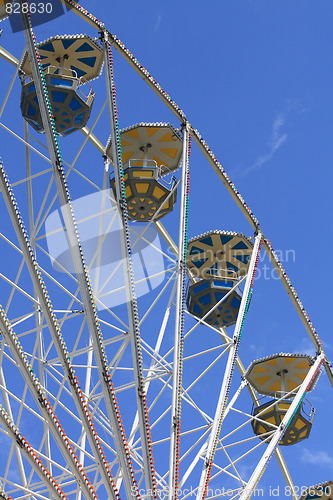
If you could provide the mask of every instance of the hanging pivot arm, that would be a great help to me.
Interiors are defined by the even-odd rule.
[[[117,109],[115,85],[113,71],[113,57],[108,33],[104,31],[102,35],[105,61],[105,67],[111,135],[111,143],[115,181],[116,195],[121,223],[120,235],[128,315],[135,385],[141,441],[143,463],[147,497],[150,499],[157,496],[157,490],[149,418],[144,376],[138,310],[135,291],[133,265],[131,257],[131,243],[129,229],[125,186],[124,181],[124,173],[122,165],[122,156]]]
[[[188,196],[189,192],[189,148],[190,140],[187,123],[185,125],[183,139],[182,172],[180,203],[179,230],[178,257],[176,283],[176,299],[174,347],[173,372],[171,419],[170,448],[169,469],[169,500],[174,500],[178,498],[179,480],[180,442],[181,411],[182,399],[183,346],[184,342],[184,314],[186,287],[185,279],[186,275],[187,245]]]

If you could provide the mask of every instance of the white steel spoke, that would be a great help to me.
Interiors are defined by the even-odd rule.
[[[169,465],[169,491],[168,496],[169,500],[173,500],[178,497],[177,493],[179,481],[180,438],[182,379],[183,366],[184,318],[185,269],[186,265],[187,245],[187,222],[189,175],[189,143],[190,139],[186,123],[183,134],[182,170],[181,195],[179,225],[179,233],[178,252],[176,284],[177,282],[176,297],[176,310],[174,344],[173,374],[172,393],[171,422],[170,450]]]
[[[272,437],[268,446],[262,457],[258,463],[251,477],[248,482],[247,486],[240,497],[240,500],[246,500],[250,498],[259,480],[266,468],[279,443],[283,436],[295,413],[302,402],[314,379],[318,373],[325,357],[324,352],[318,355],[316,360],[309,370],[294,399],[290,405],[278,429]]]
[[[107,104],[107,100],[106,99],[100,110],[97,116],[90,129],[88,134],[85,138],[74,158],[70,166],[74,168],[74,166],[83,150],[83,149],[90,137],[93,131],[101,117],[103,112],[104,111]],[[105,189],[104,185],[103,187],[103,191]]]
[[[333,372],[314,327],[270,242],[261,232],[259,223],[198,131],[187,120],[185,114],[116,36],[75,0],[58,0],[65,7],[95,30],[99,38],[94,43],[104,57],[106,84],[93,81],[96,99],[89,123],[68,139],[58,139],[57,126],[52,113],[52,92],[47,88],[36,41],[29,15],[22,14],[26,47],[20,61],[1,46],[0,55],[3,66],[12,65],[0,107],[0,127],[21,168],[7,167],[14,181],[11,185],[0,161],[0,180],[3,208],[0,242],[4,257],[0,277],[2,291],[0,321],[0,433],[4,456],[0,474],[0,497],[18,499],[117,500],[121,498],[151,500],[196,498],[200,500],[223,498],[248,500],[274,454],[293,499],[298,499],[288,467],[278,446],[321,364],[333,387]],[[186,286],[204,279],[187,268],[187,213],[189,136],[195,141],[194,166],[198,155],[210,166],[256,235],[248,273],[239,277],[232,288],[202,316],[191,314],[185,306]],[[318,354],[303,384],[261,409],[261,398],[245,377],[245,369],[238,355],[238,347],[249,302],[260,240]],[[134,224],[127,212],[127,189],[126,165],[132,166],[123,152],[125,131],[119,131],[111,46],[142,79],[176,118],[172,140],[183,139],[182,161],[170,168],[170,183],[157,160],[152,160],[160,169],[159,182],[169,186],[164,203],[177,199],[179,218],[175,210],[160,222],[163,201],[146,224]],[[14,98],[17,106],[18,73],[23,84],[27,63],[31,67],[44,135],[39,135],[25,119],[13,120]],[[226,300],[230,301],[243,281],[245,286],[233,336],[230,329],[209,324],[209,316]],[[73,195],[84,204],[84,196],[99,192],[101,206],[75,219],[68,183]],[[288,397],[293,400],[280,426],[267,421],[265,412]],[[120,250],[112,248],[109,236],[118,222],[120,226],[121,259],[112,266],[104,267]],[[147,267],[144,254],[132,256],[141,244],[164,262],[164,267]],[[229,398],[235,366],[243,380]],[[206,174],[193,168],[194,193]],[[230,490],[217,493],[212,488],[226,480],[232,484]],[[95,224],[96,239],[87,240],[85,228]],[[161,237],[160,246],[149,241],[149,228]],[[29,238],[14,197],[13,187],[29,231]],[[51,217],[60,217],[59,227],[50,230]],[[135,280],[137,256],[141,259],[140,279]],[[253,432],[258,423],[265,424],[265,432],[258,435]],[[242,466],[254,464],[250,480]],[[197,232],[195,216],[190,222],[191,231]],[[59,244],[59,253],[52,248],[52,239]],[[146,159],[151,144],[142,148]],[[190,204],[190,217],[198,209]],[[123,271],[125,281],[118,280],[119,271]],[[252,415],[245,401],[253,403]],[[116,303],[120,296],[126,297],[122,303]],[[106,147],[106,135],[112,132]],[[109,121],[105,112],[108,105]]]
[[[9,398],[6,389],[6,385],[2,367],[0,370],[0,385],[6,390],[2,390],[2,394],[4,401],[4,406],[7,413],[12,420],[13,416],[12,412]],[[23,486],[26,486],[26,478],[21,455],[19,448],[17,444],[13,444],[17,463],[21,480]],[[5,471],[4,478],[6,478],[8,473],[11,458],[10,454],[8,458],[8,463],[7,467]]]
[[[111,142],[118,208],[121,217],[122,227],[120,231],[121,247],[124,266],[124,278],[125,282],[129,324],[129,330],[131,337],[131,345],[134,374],[134,379],[139,418],[142,452],[145,475],[145,480],[148,498],[152,500],[155,495],[156,487],[155,470],[152,452],[149,420],[146,396],[144,388],[142,368],[142,358],[140,342],[140,334],[137,307],[137,303],[134,291],[134,280],[131,256],[130,251],[130,241],[127,214],[126,198],[123,193],[122,168],[122,155],[119,146],[116,99],[115,94],[115,86],[113,76],[113,65],[110,40],[106,31],[103,31],[103,43],[106,79],[111,135]],[[128,496],[134,493],[128,486],[126,488]]]
[[[60,334],[60,330],[51,307],[50,301],[46,295],[46,289],[41,279],[37,264],[34,260],[32,250],[26,235],[23,229],[19,214],[14,203],[14,198],[5,174],[2,167],[1,172],[0,180],[7,207],[11,216],[13,224],[28,266],[29,271],[33,280],[35,289],[38,294],[41,306],[43,309],[48,326],[53,336],[53,340],[58,352],[59,357],[62,361],[62,365],[69,381],[73,396],[80,413],[81,418],[85,425],[90,437],[92,446],[99,460],[101,451],[94,434],[89,421],[90,417],[83,405],[84,399],[80,392],[78,384],[75,380],[72,366],[69,362],[66,352],[65,344]],[[107,470],[103,468],[108,484],[110,480]],[[113,484],[109,491],[114,492]],[[91,493],[88,487],[89,497]],[[86,480],[82,483],[85,484]]]
[[[229,355],[222,384],[211,433],[208,444],[203,469],[201,475],[199,486],[197,500],[204,500],[207,492],[211,474],[215,452],[226,407],[228,398],[230,385],[237,356],[238,348],[241,337],[243,325],[252,291],[253,282],[259,255],[261,243],[261,232],[256,237],[254,246],[251,257],[243,295],[235,327],[233,339],[233,344],[230,348]]]
[[[36,153],[46,161],[49,163],[51,163],[50,159],[49,159],[39,151],[31,145],[28,143],[17,134],[14,132],[9,128],[2,123],[0,121],[0,126],[3,128],[17,139],[34,152]]]
[[[7,313],[13,298],[14,293],[18,282],[20,278],[23,269],[24,263],[24,259],[22,259],[22,260],[17,273],[14,284],[11,291],[5,308],[5,312]]]

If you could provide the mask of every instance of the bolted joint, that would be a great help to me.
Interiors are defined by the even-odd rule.
[[[16,442],[20,448],[24,448],[24,446],[21,440],[19,439],[17,439]]]
[[[186,262],[182,260],[179,260],[178,265],[178,270],[181,272],[185,271],[186,267]]]
[[[38,400],[42,408],[46,408],[46,404],[44,398],[40,397],[39,396]]]

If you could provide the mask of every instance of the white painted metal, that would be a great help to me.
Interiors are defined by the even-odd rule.
[[[102,462],[100,459],[100,453],[90,423],[84,410],[78,389],[73,382],[73,371],[67,357],[65,344],[61,336],[59,327],[52,309],[51,302],[47,295],[46,288],[41,279],[38,267],[33,256],[33,252],[22,226],[14,198],[8,183],[2,164],[0,170],[0,184],[5,201],[24,256],[28,268],[39,300],[36,305],[40,304],[45,316],[50,332],[53,337],[64,372],[69,381],[73,396],[77,406],[81,414],[81,418],[90,437],[92,447],[96,455],[97,463]],[[105,476],[109,480],[107,472],[102,465]]]
[[[240,500],[246,500],[250,499],[259,481],[283,436],[296,411],[301,404],[306,394],[318,373],[325,357],[323,352],[318,355],[318,356],[301,385],[298,389],[297,393],[292,403],[286,413],[279,427],[273,436],[263,455],[257,465],[247,484],[247,485],[240,497]]]
[[[21,480],[23,486],[25,487],[27,483],[24,469],[22,459],[22,455],[21,455],[19,446],[16,444],[14,444],[14,450]],[[4,402],[4,406],[7,413],[12,420],[13,416],[12,412],[9,398],[7,392],[6,394],[6,390],[2,390],[2,395]],[[2,368],[0,370],[0,385],[6,389],[6,385],[4,376]]]
[[[87,487],[86,483],[82,479],[82,474],[77,461],[71,453],[58,426],[53,418],[46,404],[47,400],[43,398],[43,394],[40,388],[40,384],[36,377],[31,372],[28,364],[23,357],[23,352],[9,323],[0,310],[0,330],[10,348],[14,358],[20,368],[21,373],[25,380],[25,381],[29,388],[32,395],[39,406],[45,422],[50,430],[52,431],[54,439],[56,440],[59,447],[72,471],[73,475],[76,476],[80,487],[83,491],[86,497],[93,499],[93,496],[91,492]]]
[[[234,331],[233,342],[229,350],[229,355],[225,371],[211,433],[208,444],[203,468],[198,489],[197,500],[204,500],[208,486],[216,448],[225,411],[235,364],[237,356],[241,333],[248,303],[251,291],[251,284],[253,280],[261,244],[261,232],[256,237],[254,246],[251,257],[241,303]]]
[[[155,373],[158,378],[157,364],[162,362],[165,364],[162,366],[167,366],[167,356],[161,358],[157,356],[157,352],[152,355],[152,362],[150,366],[150,371],[147,372],[151,378],[151,381]],[[98,417],[100,422],[107,423],[107,417],[99,412],[98,406],[98,402],[103,395],[98,392],[98,384],[93,388],[92,392],[96,391],[95,392],[95,399],[92,399],[91,405],[95,404],[95,413]],[[206,156],[209,162],[216,170],[223,182],[225,180],[221,171],[216,167],[216,163],[213,158],[211,154],[209,156],[201,141],[199,137],[193,129],[192,130],[201,150]],[[83,131],[87,137],[89,135],[89,141],[93,143],[96,148],[101,152],[103,152],[103,144],[92,134],[88,135],[91,132],[87,129]],[[290,475],[284,463],[281,453],[280,453],[278,449],[275,453],[280,455],[278,459],[282,470],[286,478],[287,483],[291,481]],[[121,348],[115,355],[111,363],[111,368],[115,370],[121,360]],[[83,19],[87,20],[90,24],[100,30],[101,26],[91,18],[88,20],[87,14],[80,11],[80,15]],[[148,80],[145,76],[144,80],[145,79],[157,94],[167,103],[166,99],[160,91],[150,82]],[[5,56],[7,60],[11,62],[11,64],[17,65],[17,59],[15,63],[15,58],[10,57],[9,53],[5,54],[2,50],[2,55]],[[115,44],[116,49],[123,55],[127,57],[126,53],[117,41]],[[167,232],[163,230],[160,222],[155,223],[155,227],[159,227],[159,230],[161,230],[166,238],[168,238]],[[170,238],[169,237],[169,243],[175,254],[179,251]],[[241,372],[245,373],[244,372],[241,362],[237,357],[236,363]],[[221,330],[220,334],[224,339],[226,343],[228,341],[228,337],[225,333],[225,331]],[[137,70],[139,74],[144,75],[143,71],[136,66],[132,62],[132,66]],[[242,204],[237,202],[243,213],[247,214]],[[169,380],[165,386],[165,390],[172,388]],[[63,478],[66,478],[66,480],[70,481],[70,477],[67,472],[67,477],[64,470]],[[87,352],[91,356],[91,350],[88,346],[86,351],[82,348],[82,352]],[[92,184],[95,188],[100,189],[96,184],[91,182],[88,178],[85,179]],[[113,328],[117,328],[116,326],[106,322],[104,323]],[[146,377],[145,382],[145,388],[146,390],[149,383]],[[187,395],[186,390],[184,393],[184,401],[186,397],[190,398],[190,394]],[[64,319],[65,321],[65,317],[69,317],[68,313],[64,309],[64,315],[65,313]],[[60,355],[58,360],[52,360],[56,363],[62,360]],[[233,197],[235,196],[231,189],[227,188]],[[173,105],[168,104],[170,109],[174,111]],[[198,407],[198,411],[201,411],[204,416],[204,410]],[[161,479],[161,484],[167,485],[166,482]],[[28,144],[29,149],[33,152],[32,146]],[[181,117],[181,122],[183,119],[183,115],[179,114],[177,115]],[[24,316],[17,321],[24,321],[24,320]],[[51,278],[55,284],[56,281],[51,275]],[[146,353],[149,353],[149,349],[147,345]],[[89,370],[89,361],[87,364],[87,370]],[[40,230],[41,225],[35,229]],[[191,400],[187,399],[193,404],[195,403]],[[106,425],[105,425],[105,429],[109,432]],[[83,178],[82,174],[78,172],[78,175],[82,175],[82,179]],[[15,289],[20,293],[19,288]],[[326,360],[325,361],[325,367],[327,367]],[[130,451],[134,454],[135,452],[134,450]],[[141,444],[138,440],[137,445]],[[63,3],[66,4],[66,1],[63,0]],[[47,162],[47,159],[44,155],[44,158]],[[27,174],[27,180],[30,178]],[[272,251],[269,248],[268,253]],[[131,384],[128,384],[128,387],[131,387]],[[203,450],[199,456],[202,456]],[[38,247],[43,251],[42,247]],[[37,326],[36,331],[39,330]],[[1,356],[4,355],[2,351]],[[56,370],[54,368],[54,375]],[[127,390],[125,388],[120,390]],[[138,460],[140,463],[140,456]],[[291,297],[290,287],[289,290]],[[78,158],[77,154],[75,158],[76,158]],[[74,164],[76,160],[75,159],[73,163]],[[72,293],[72,299],[74,296]],[[297,306],[294,304],[297,309],[298,305]],[[28,314],[25,317],[28,318]],[[111,450],[111,447],[107,448]],[[279,273],[280,277],[282,275]],[[80,305],[81,309],[83,307]],[[198,352],[198,357],[200,354]],[[251,388],[248,389],[251,391]],[[18,139],[22,139],[18,137]],[[278,264],[275,265],[278,266]],[[121,329],[118,330],[121,331]],[[77,402],[74,403],[77,404]]]
[[[48,111],[47,101],[41,80],[36,55],[36,50],[32,36],[31,26],[27,14],[22,14],[25,38],[30,57],[30,61],[43,123],[53,168],[67,234],[70,249],[85,311],[87,323],[90,333],[104,397],[112,427],[117,448],[120,452],[120,463],[123,470],[125,484],[128,492],[131,492],[135,484],[131,468],[130,459],[125,449],[125,445],[116,410],[114,398],[107,375],[107,359],[101,341],[101,336],[90,282],[87,269],[85,264],[79,239],[73,210],[59,156],[57,143],[54,135]],[[106,469],[102,466],[109,489],[109,495],[116,497],[114,487],[110,485],[110,481]]]
[[[150,432],[146,399],[142,369],[142,360],[139,325],[134,287],[134,277],[131,260],[129,252],[129,236],[126,201],[122,193],[121,166],[117,142],[119,140],[118,131],[116,120],[116,104],[115,87],[113,79],[110,55],[111,46],[108,33],[104,31],[103,36],[103,42],[106,73],[106,83],[108,98],[111,135],[111,145],[113,157],[113,163],[115,178],[115,183],[119,212],[121,217],[122,227],[119,232],[121,241],[122,259],[126,292],[127,307],[129,320],[129,330],[131,338],[131,344],[135,386],[141,439],[142,454],[147,496],[148,499],[152,499],[155,495],[156,488],[154,478],[155,474],[152,465],[152,451],[150,443]],[[128,496],[134,492],[129,490]]]
[[[182,396],[183,344],[184,303],[186,263],[187,245],[186,237],[187,225],[187,196],[189,168],[188,161],[189,135],[186,124],[183,133],[182,173],[180,203],[179,230],[178,255],[176,281],[177,285],[176,294],[175,330],[174,343],[173,374],[171,419],[170,440],[169,475],[169,500],[173,500],[178,497],[177,492],[179,482],[177,469],[179,466],[179,444],[178,440],[180,432],[181,400]]]

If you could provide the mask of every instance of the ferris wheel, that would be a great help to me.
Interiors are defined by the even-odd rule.
[[[1,208],[0,252],[8,257],[1,267],[0,354],[0,497],[6,499],[152,499],[156,498],[183,499],[195,496],[198,500],[225,498],[245,500],[257,495],[262,475],[275,459],[292,499],[331,498],[330,482],[300,492],[294,487],[292,466],[284,459],[284,450],[310,438],[315,422],[311,396],[321,373],[333,384],[333,371],[307,313],[269,240],[262,232],[258,221],[201,135],[188,121],[185,114],[122,42],[108,31],[107,27],[74,0],[60,0],[71,9],[77,35],[53,35],[46,40],[36,40],[29,12],[23,11],[23,0],[17,1],[25,34],[20,59],[1,47],[0,53],[11,77],[0,111],[3,131],[16,146],[18,152],[11,164],[0,164]],[[314,346],[313,354],[270,352],[245,366],[240,357],[240,346],[246,342],[246,319],[257,299],[255,278],[261,252],[266,252]],[[206,228],[204,234],[190,234],[190,183],[202,182],[191,169],[191,148],[196,149],[244,216],[249,228],[245,235],[235,227]],[[139,122],[119,128],[116,92],[117,70],[112,51],[121,56],[174,115],[169,122]],[[0,6],[5,23],[10,1]],[[10,103],[16,101],[17,114],[6,113]],[[14,128],[23,120],[23,135]]]

